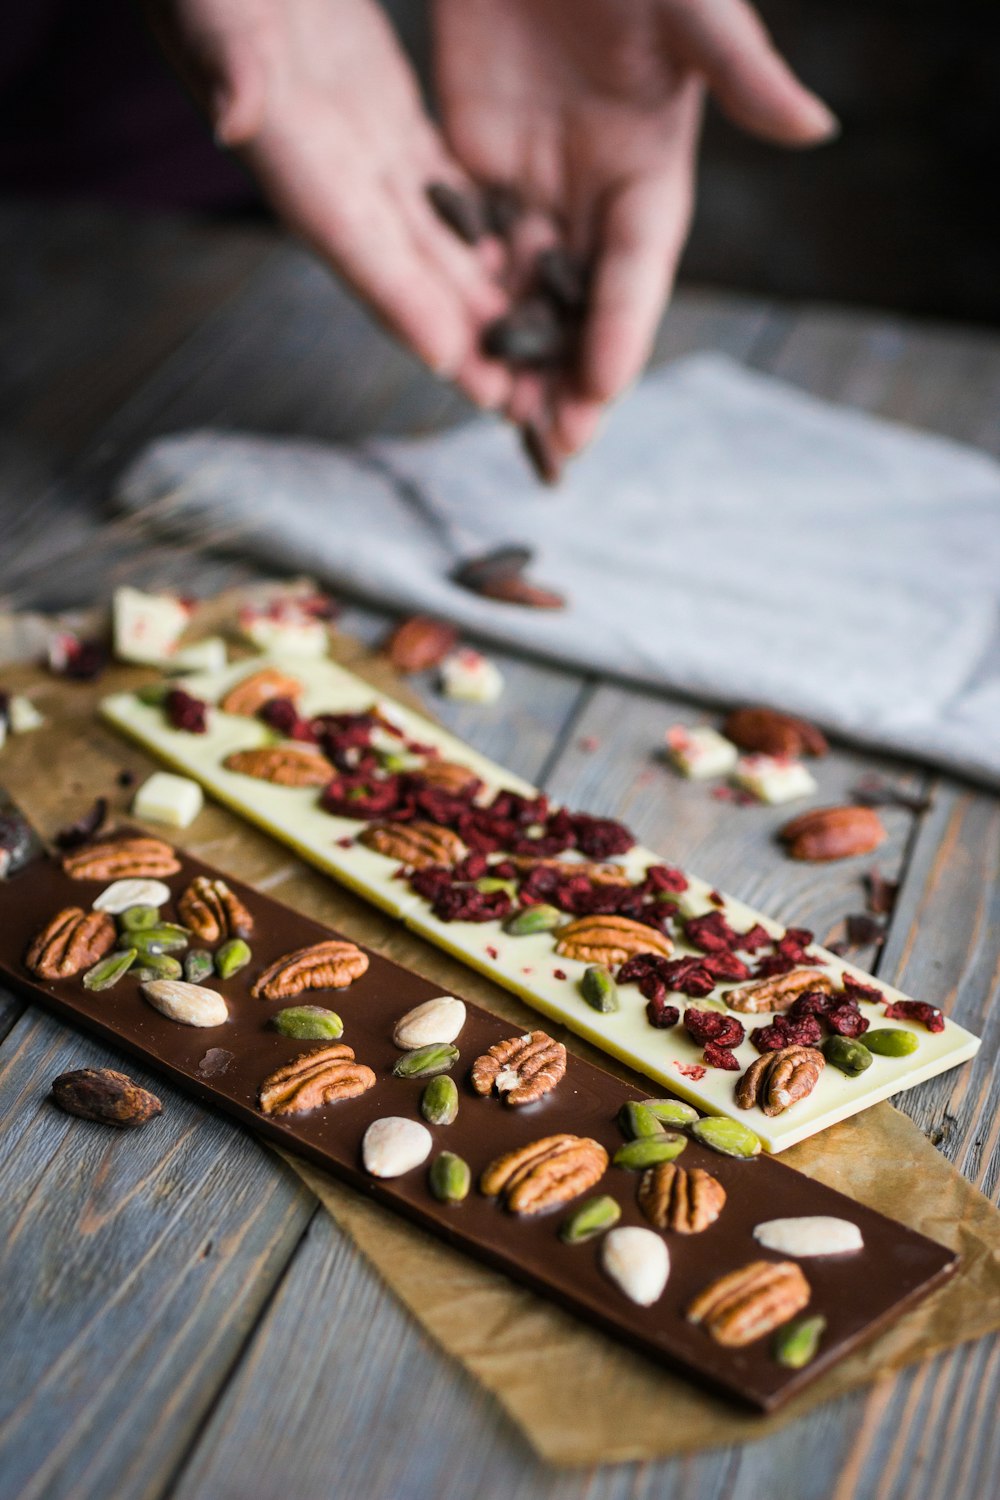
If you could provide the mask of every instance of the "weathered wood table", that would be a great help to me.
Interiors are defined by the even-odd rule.
[[[126,1153],[38,1104],[51,1078],[101,1051],[91,1042],[0,995],[0,1283],[2,1299],[0,1490],[5,1500],[166,1497],[176,1500],[465,1500],[550,1496],[800,1500],[879,1496],[978,1500],[1000,1489],[1000,1360],[995,1340],[969,1346],[817,1411],[770,1440],[669,1463],[559,1472],[541,1465],[497,1407],[423,1335],[299,1182],[238,1128],[173,1094],[153,1145],[140,1136]],[[104,596],[114,580],[173,582],[201,592],[253,574],[238,557],[203,556],[184,544],[140,549],[132,527],[106,510],[108,476],[151,434],[198,424],[343,439],[374,431],[418,431],[459,419],[466,408],[391,345],[308,258],[265,230],[128,219],[100,211],[8,208],[0,212],[0,606],[62,606]],[[790,866],[768,839],[778,813],[746,817],[652,766],[664,725],[698,708],[515,658],[502,660],[509,691],[494,709],[460,709],[432,697],[432,708],[477,746],[571,802],[625,817],[645,841],[764,908],[830,937],[860,899],[856,870]],[[995,1196],[1000,1152],[1000,1007],[1000,800],[956,782],[837,749],[819,768],[823,793],[835,798],[874,765],[934,794],[924,816],[894,810],[883,869],[903,883],[885,947],[860,959],[985,1036],[977,1062],[904,1095],[901,1105],[968,1177]],[[686,289],[667,317],[657,357],[714,347],[821,395],[1000,450],[1000,338],[837,309],[797,308]],[[346,628],[373,639],[386,623],[376,611],[349,609]]]

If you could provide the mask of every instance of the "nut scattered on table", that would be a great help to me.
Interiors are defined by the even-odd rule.
[[[223,765],[229,771],[273,784],[290,787],[318,787],[326,785],[332,778],[333,770],[329,762],[318,752],[290,745],[259,747],[232,752],[224,758]]]
[[[181,921],[195,937],[206,943],[213,944],[227,938],[246,939],[253,935],[254,921],[249,911],[224,880],[200,875],[194,878],[182,894],[178,903],[178,911]]]
[[[400,622],[389,635],[383,647],[394,669],[405,676],[437,667],[457,645],[458,633],[455,627],[441,620],[425,615],[415,615]]]
[[[330,988],[339,989],[347,987],[366,972],[369,964],[368,956],[354,944],[343,940],[329,939],[286,954],[267,967],[256,981],[251,992],[253,997],[271,1000],[288,999],[310,990]]]
[[[303,1054],[269,1075],[260,1086],[259,1102],[262,1112],[268,1115],[281,1116],[306,1112],[321,1106],[360,1095],[375,1085],[376,1077],[370,1068],[357,1062],[352,1048],[341,1042]]]
[[[826,755],[829,747],[821,731],[807,721],[767,707],[743,707],[732,712],[721,727],[723,735],[743,750],[777,756],[789,757]]]
[[[817,809],[801,814],[779,829],[778,837],[784,843],[791,858],[811,862],[822,862],[855,856],[872,851],[885,840],[888,832],[874,808],[850,805]]]
[[[668,957],[673,948],[671,940],[658,930],[629,918],[613,915],[582,917],[569,923],[560,930],[555,952],[561,956],[591,964],[601,964],[607,967],[617,965],[638,954],[652,952]]]
[[[754,1061],[738,1081],[736,1087],[736,1101],[740,1108],[747,1110],[758,1104],[766,1116],[776,1116],[812,1092],[825,1065],[824,1055],[816,1047],[790,1046],[765,1053]]]
[[[103,841],[72,850],[63,856],[62,865],[66,874],[75,879],[110,881],[129,878],[160,878],[178,873],[181,867],[179,859],[169,844],[153,837],[134,836],[112,841]]]
[[[726,992],[725,1000],[728,1007],[739,1012],[753,1014],[784,1011],[803,994],[814,992],[831,993],[835,987],[829,976],[816,969],[796,968],[787,973],[732,988]]]
[[[162,1103],[156,1096],[133,1082],[126,1074],[107,1068],[95,1069],[85,1068],[61,1074],[52,1083],[51,1090],[54,1101],[65,1112],[91,1120],[121,1128],[138,1128],[162,1112]]]
[[[688,1305],[687,1316],[689,1321],[703,1324],[714,1341],[726,1347],[743,1347],[768,1334],[800,1312],[809,1302],[811,1290],[800,1268],[792,1262],[754,1261],[713,1281]]]
[[[424,820],[416,820],[408,823],[384,823],[367,825],[358,836],[358,842],[410,869],[421,869],[433,865],[455,865],[467,854],[466,846],[458,834],[447,828]]]
[[[544,1138],[507,1153],[493,1161],[482,1174],[479,1187],[485,1196],[501,1196],[510,1211],[523,1214],[534,1214],[569,1202],[596,1184],[604,1174],[608,1164],[607,1151],[595,1140],[568,1134],[559,1134]]]
[[[639,1183],[638,1200],[641,1210],[654,1228],[688,1235],[702,1232],[717,1220],[726,1202],[725,1190],[715,1177],[700,1168],[686,1169],[671,1161],[666,1161],[646,1171]]]
[[[471,1073],[472,1086],[479,1095],[487,1096],[494,1090],[504,1098],[506,1104],[515,1107],[533,1103],[556,1087],[566,1073],[567,1057],[565,1046],[542,1031],[538,1030],[494,1044],[474,1061]]]
[[[70,978],[93,965],[113,948],[117,938],[116,926],[110,914],[102,911],[85,912],[76,906],[59,911],[36,935],[28,949],[25,959],[26,966],[40,978],[51,980]]]

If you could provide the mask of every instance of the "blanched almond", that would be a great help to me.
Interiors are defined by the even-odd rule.
[[[222,996],[216,992],[182,980],[159,979],[144,982],[140,987],[144,998],[159,1011],[168,1018],[187,1025],[206,1028],[220,1025],[228,1020],[228,1008]]]
[[[834,1216],[814,1215],[808,1216],[781,1218],[759,1224],[754,1228],[754,1238],[767,1249],[798,1258],[841,1254],[859,1251],[864,1247],[861,1231],[851,1222]]]
[[[453,1042],[460,1033],[466,1021],[466,1008],[464,1002],[451,996],[440,996],[420,1004],[409,1011],[397,1022],[393,1035],[395,1045],[404,1050],[414,1050],[423,1046],[438,1043],[444,1044]]]
[[[602,1244],[602,1266],[605,1272],[629,1299],[641,1306],[650,1306],[660,1298],[666,1285],[670,1268],[669,1252],[663,1239],[652,1230],[636,1226],[624,1226],[610,1230]]]
[[[362,1156],[364,1167],[371,1175],[381,1178],[396,1178],[420,1165],[430,1153],[432,1142],[431,1133],[419,1122],[403,1117],[388,1116],[374,1121],[365,1132],[362,1144]]]

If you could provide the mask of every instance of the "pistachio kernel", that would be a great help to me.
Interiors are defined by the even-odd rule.
[[[393,1068],[394,1076],[404,1078],[425,1078],[447,1072],[453,1067],[460,1057],[459,1049],[451,1044],[431,1044],[406,1053],[398,1059]]]
[[[919,1039],[913,1032],[899,1028],[877,1028],[876,1030],[865,1033],[865,1045],[869,1052],[888,1057],[902,1057],[910,1055],[919,1048]]]
[[[699,1118],[697,1110],[690,1105],[680,1100],[670,1099],[650,1099],[642,1101],[643,1107],[651,1113],[665,1126],[683,1127],[692,1124]]]
[[[423,1090],[420,1103],[421,1114],[428,1123],[436,1125],[451,1125],[457,1116],[459,1105],[458,1089],[453,1079],[445,1074],[440,1074],[431,1079]]]
[[[182,979],[183,971],[181,963],[171,955],[139,952],[134,973],[141,983],[161,979]]]
[[[149,905],[136,905],[125,910],[119,917],[119,925],[121,930],[125,932],[135,932],[156,927],[159,923],[159,912],[156,907]]]
[[[271,1027],[281,1035],[304,1040],[337,1040],[343,1035],[344,1026],[341,1017],[331,1009],[315,1005],[288,1006],[275,1014],[270,1023]]]
[[[617,984],[608,968],[602,965],[592,965],[586,969],[579,983],[580,992],[583,998],[592,1009],[602,1013],[611,1013],[619,1010],[620,1002]]]
[[[690,1126],[691,1134],[699,1143],[724,1155],[745,1159],[757,1156],[762,1149],[760,1139],[747,1127],[740,1122],[723,1117],[711,1116],[699,1119]]]
[[[250,947],[243,939],[235,938],[222,944],[215,953],[215,966],[218,977],[224,981],[233,977],[251,961],[252,955]]]
[[[621,1208],[615,1199],[609,1195],[601,1195],[585,1201],[562,1223],[558,1231],[560,1239],[566,1244],[573,1245],[584,1243],[615,1225],[621,1217]]]
[[[554,930],[563,922],[563,913],[553,906],[545,904],[540,904],[524,908],[510,917],[504,925],[507,933],[514,936],[525,936]]]
[[[629,1170],[639,1171],[676,1158],[686,1149],[687,1141],[682,1135],[661,1130],[658,1135],[637,1138],[628,1142],[616,1151],[613,1158],[613,1165]]]
[[[183,960],[183,970],[185,979],[191,983],[201,983],[214,973],[214,962],[212,954],[202,949],[193,949],[186,953]]]
[[[434,1160],[429,1170],[429,1186],[433,1196],[441,1202],[454,1204],[461,1203],[468,1195],[471,1183],[471,1171],[464,1159],[449,1151],[444,1151]]]
[[[821,1049],[828,1063],[849,1077],[857,1077],[871,1066],[873,1059],[870,1049],[860,1041],[838,1035],[832,1035],[823,1042]]]
[[[815,1316],[795,1318],[777,1330],[773,1342],[772,1349],[773,1357],[779,1364],[792,1369],[801,1369],[815,1358],[820,1341],[827,1325],[827,1319],[820,1314]]]
[[[85,973],[82,980],[83,985],[88,991],[97,992],[112,988],[131,967],[137,955],[135,947],[127,950],[115,952],[102,960]]]
[[[663,1124],[645,1104],[635,1101],[627,1101],[618,1113],[618,1124],[628,1140],[659,1136],[665,1133]]]

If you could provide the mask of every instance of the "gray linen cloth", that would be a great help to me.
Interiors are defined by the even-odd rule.
[[[1000,465],[971,449],[822,402],[719,356],[689,357],[650,376],[614,410],[598,443],[572,467],[561,489],[546,492],[529,475],[510,430],[490,418],[423,440],[374,440],[354,449],[214,432],[185,433],[152,443],[123,476],[118,494],[125,506],[207,538],[223,536],[267,562],[311,571],[330,584],[401,609],[440,613],[483,638],[583,668],[726,703],[763,701],[807,716],[854,741],[932,762],[994,785],[1000,779]],[[474,597],[448,581],[455,561],[512,540],[535,548],[534,577],[565,592],[572,604],[563,612],[530,611]]]

